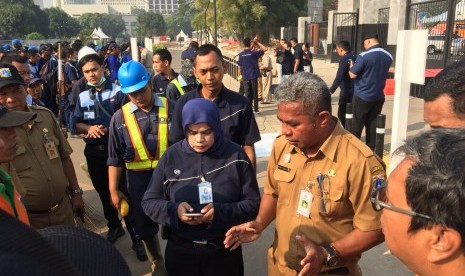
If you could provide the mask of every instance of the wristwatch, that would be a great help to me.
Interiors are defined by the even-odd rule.
[[[321,246],[327,253],[327,255],[325,259],[324,260],[324,265],[330,267],[334,267],[338,265],[338,259],[337,252],[333,245],[331,244],[322,244]]]
[[[83,190],[80,188],[76,188],[78,189],[69,189],[69,191],[71,195],[72,196],[77,195],[81,195],[83,194]]]

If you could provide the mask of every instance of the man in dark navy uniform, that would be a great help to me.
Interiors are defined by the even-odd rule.
[[[224,87],[222,81],[226,68],[221,51],[216,46],[209,44],[203,44],[197,51],[195,62],[195,74],[201,83],[197,89],[189,92],[180,97],[176,103],[174,115],[169,134],[169,138],[171,145],[176,142],[185,138],[184,132],[182,128],[182,113],[183,107],[187,101],[196,98],[205,98],[213,101],[217,106],[219,110],[222,126],[225,136],[229,139],[243,147],[247,155],[256,169],[256,162],[254,144],[261,139],[257,124],[254,117],[249,101],[243,96]]]
[[[393,59],[391,54],[381,47],[378,40],[378,35],[374,33],[371,33],[362,35],[362,41],[363,45],[366,50],[357,57],[356,62],[351,64],[349,74],[351,78],[355,80],[353,103],[353,117],[351,132],[360,139],[363,128],[365,127],[366,137],[366,144],[373,150],[375,146],[376,128],[376,123],[377,117],[381,112],[385,99],[384,92],[385,82],[387,77],[388,71]]]

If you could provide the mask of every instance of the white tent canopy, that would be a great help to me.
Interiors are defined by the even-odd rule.
[[[183,37],[183,39],[181,39],[181,40],[186,41],[188,40],[188,37],[183,31],[182,29],[176,37],[176,41],[180,41],[180,38],[181,37]]]
[[[99,26],[97,30],[97,28],[94,29],[92,34],[91,35],[92,38],[95,39],[108,39],[109,37],[104,33],[100,27]]]

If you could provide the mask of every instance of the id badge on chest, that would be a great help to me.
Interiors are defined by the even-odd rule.
[[[297,212],[299,214],[303,216],[308,218],[310,217],[310,213],[313,200],[313,195],[308,188],[304,188],[306,189],[301,190],[298,203]]]
[[[51,160],[59,157],[57,148],[54,142],[49,140],[48,136],[48,132],[49,132],[48,128],[44,128],[43,130],[44,146],[49,159]]]
[[[95,111],[84,111],[84,120],[96,119],[95,118]]]
[[[211,182],[207,182],[202,176],[202,182],[198,184],[199,196],[199,200],[200,204],[205,204],[212,203],[213,201],[212,186]]]
[[[49,141],[47,142],[45,142],[44,145],[48,156],[50,160],[57,158],[58,158],[58,154],[56,146],[53,142]]]

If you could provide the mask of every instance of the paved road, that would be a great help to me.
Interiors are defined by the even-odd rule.
[[[385,245],[382,244],[363,254],[360,264],[364,275],[388,276],[391,275],[413,275],[394,256],[382,254],[387,250]],[[84,196],[85,200],[94,222],[95,226],[101,226],[100,232],[105,233],[104,222],[102,218],[98,198],[86,174],[79,168],[79,164],[85,161],[83,154],[84,144],[80,139],[69,139],[74,151],[72,157],[80,184],[85,191]],[[261,238],[254,243],[245,245],[243,249],[245,266],[245,276],[254,275],[259,276],[266,275],[266,251],[273,239],[274,225],[270,225],[264,232]],[[138,261],[131,249],[131,245],[129,235],[126,235],[116,242],[116,246],[124,256],[129,264],[133,275],[148,275],[150,271],[149,265]],[[280,126],[279,122],[276,118],[276,104],[261,106],[261,113],[256,117],[261,133],[275,133],[280,130]],[[404,115],[409,117],[409,124],[408,135],[412,135],[424,128],[424,124],[422,120],[422,113],[423,109],[421,100],[412,98],[410,102],[410,111],[406,111]],[[337,68],[337,64],[329,64],[319,60],[314,60],[315,73],[320,75],[329,85],[335,75]],[[267,163],[267,158],[263,157],[257,160],[257,178],[262,191]],[[387,115],[386,125],[390,126],[392,121],[392,107],[393,97],[389,95],[383,108],[383,113]],[[173,67],[177,72],[180,67],[180,49],[170,49],[173,56]],[[226,86],[232,89],[238,89],[238,82],[229,77],[225,76],[224,82]],[[385,146],[387,150],[390,145],[390,127],[387,127],[386,133]],[[336,114],[337,110],[337,93],[332,98],[333,106],[333,113]],[[162,245],[164,248],[164,241]]]

